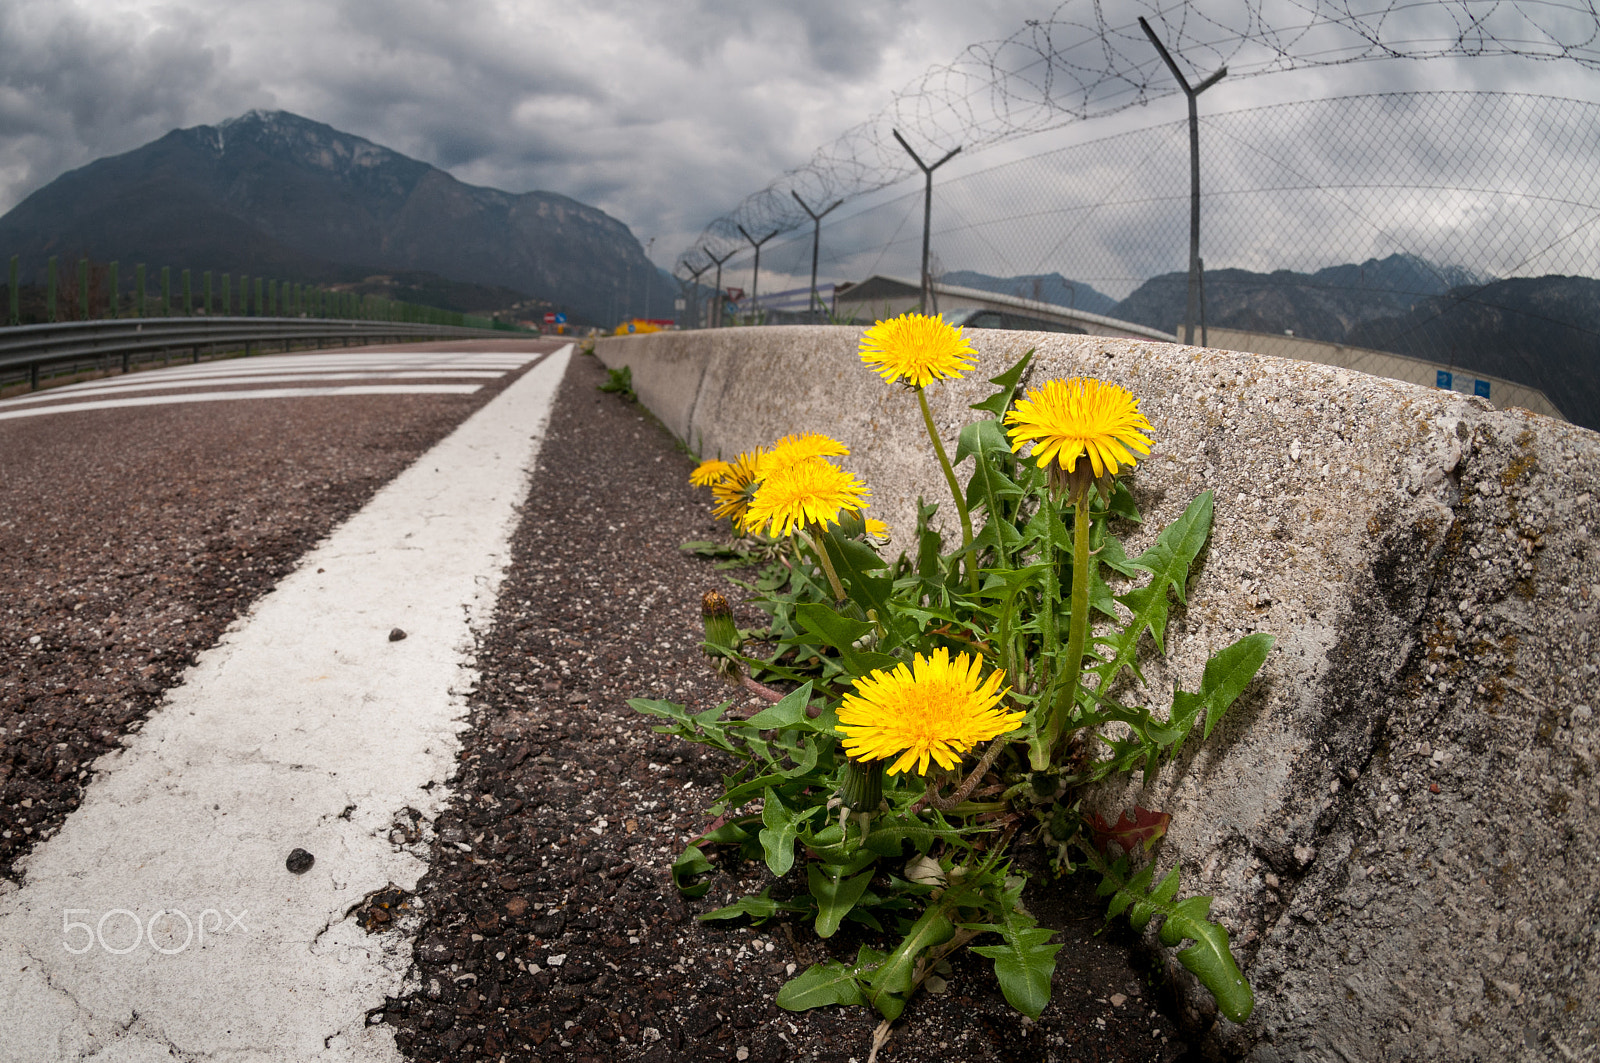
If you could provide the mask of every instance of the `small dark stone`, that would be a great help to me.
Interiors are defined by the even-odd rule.
[[[314,855],[301,848],[294,848],[287,857],[285,867],[292,873],[298,875],[303,874],[313,866],[315,859]]]
[[[388,640],[392,642],[401,641],[407,637],[407,632],[400,628],[396,627],[389,632]]]

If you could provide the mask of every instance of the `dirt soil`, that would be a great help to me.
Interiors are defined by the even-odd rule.
[[[844,931],[824,942],[804,923],[701,923],[695,917],[772,883],[763,864],[718,867],[708,895],[685,903],[671,884],[670,863],[710,823],[704,812],[732,768],[729,758],[653,732],[652,721],[626,706],[630,697],[668,697],[702,711],[731,696],[699,656],[698,597],[712,587],[742,596],[711,563],[680,551],[681,542],[722,536],[702,493],[686,484],[692,460],[643,409],[595,390],[606,374],[593,358],[575,356],[557,401],[491,629],[480,646],[481,683],[474,697],[451,808],[433,826],[433,866],[412,898],[395,897],[372,926],[417,926],[414,987],[368,1017],[392,1025],[403,1052],[415,1060],[866,1060],[877,1018],[865,1008],[784,1012],[772,1000],[787,977],[822,958],[852,958],[863,937]],[[1052,1002],[1036,1023],[1006,1006],[986,960],[959,953],[941,994],[918,994],[878,1056],[878,1060],[1175,1061],[1191,1053],[1153,976],[1138,965],[1125,923],[1100,934],[1104,910],[1087,875],[1059,883],[1036,874],[1025,901],[1061,943]],[[738,622],[759,625],[762,615],[744,605]]]

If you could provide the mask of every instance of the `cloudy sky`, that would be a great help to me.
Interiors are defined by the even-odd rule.
[[[319,120],[445,168],[462,180],[514,191],[553,190],[601,207],[629,224],[664,267],[712,219],[889,103],[932,64],[948,63],[973,42],[1003,38],[1058,9],[1056,0],[682,0],[567,0],[0,0],[0,212],[74,166],[140,146],[173,128],[214,123],[253,108],[280,108]],[[1214,90],[1218,107],[1386,87],[1510,88],[1600,100],[1600,74],[1569,60],[1446,59],[1430,63],[1373,63],[1316,72],[1247,79]],[[1181,115],[1181,101],[1167,100],[1116,119],[1147,124]],[[969,168],[1003,156],[1004,148],[962,159]],[[1109,19],[1117,19],[1118,0],[1104,0]],[[1128,18],[1153,6],[1129,1]],[[1441,8],[1446,37],[1455,15]],[[1027,151],[1053,146],[1036,136]]]

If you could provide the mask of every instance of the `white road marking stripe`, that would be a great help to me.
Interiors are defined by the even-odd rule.
[[[257,374],[196,379],[191,378],[148,381],[141,377],[119,378],[117,383],[90,389],[75,389],[68,395],[64,389],[0,401],[0,410],[18,405],[74,399],[79,397],[138,391],[148,391],[246,384],[352,380],[401,380],[454,378],[469,379],[499,379],[506,374],[501,371],[458,370],[421,371],[401,371],[344,372],[311,374],[295,373]]]
[[[102,758],[80,808],[23,862],[26,885],[0,898],[0,1054],[16,1060],[125,1059],[327,1060],[402,1063],[389,1026],[365,1026],[365,1013],[400,991],[412,948],[400,933],[367,936],[345,912],[388,883],[414,890],[426,860],[389,843],[389,827],[407,806],[434,817],[443,809],[472,685],[474,632],[488,621],[551,405],[571,352],[570,346],[530,371],[394,480],[315,551],[189,672],[124,750]],[[315,866],[299,877],[285,870],[286,855],[298,846],[315,854]],[[395,625],[409,638],[387,641]]]
[[[259,389],[193,394],[176,394],[96,400],[14,410],[0,410],[0,420],[73,412],[128,407],[260,399],[366,395],[443,394],[467,395],[480,390],[483,384],[428,384],[398,385],[362,385],[327,387],[304,387]]]

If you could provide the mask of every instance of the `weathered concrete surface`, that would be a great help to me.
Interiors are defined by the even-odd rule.
[[[1157,778],[1095,795],[1108,811],[1136,801],[1175,814],[1158,861],[1182,863],[1185,893],[1211,893],[1259,998],[1255,1016],[1242,1028],[1214,1018],[1202,990],[1187,997],[1214,1053],[1262,1060],[1580,1060],[1600,1056],[1600,789],[1596,785],[1600,579],[1600,435],[1563,423],[1461,396],[1313,364],[1133,340],[982,331],[978,371],[929,393],[948,445],[993,376],[1035,344],[1034,385],[1053,376],[1094,375],[1132,389],[1155,428],[1156,449],[1129,481],[1147,522],[1124,537],[1137,552],[1203,488],[1217,491],[1213,539],[1169,630],[1169,661],[1147,667],[1152,703],[1164,703],[1174,677],[1194,690],[1206,655],[1249,631],[1272,632],[1279,642],[1257,681],[1208,743],[1195,743]],[[855,448],[845,463],[874,489],[872,514],[908,530],[918,494],[937,501],[944,493],[911,395],[876,378],[856,359],[857,328],[790,328],[666,334],[602,341],[598,353],[609,366],[631,365],[639,396],[703,455],[728,455],[795,430],[827,431]]]

